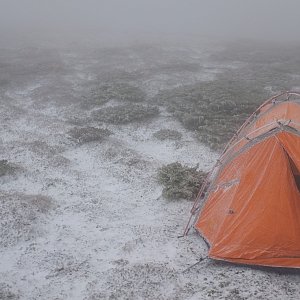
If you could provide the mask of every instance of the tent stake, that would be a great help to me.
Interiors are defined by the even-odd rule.
[[[200,257],[197,262],[190,266],[181,273],[185,273],[194,267],[202,262],[208,258],[209,257],[203,257],[205,258],[201,257]]]

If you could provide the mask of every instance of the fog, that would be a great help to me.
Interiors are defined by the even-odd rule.
[[[267,99],[284,91],[300,91],[300,0],[0,0],[0,299],[83,299],[88,300],[105,299],[295,299],[300,293],[299,276],[290,270],[279,273],[268,268],[239,266],[210,259],[206,242],[191,228],[190,235],[180,238],[189,219],[193,201],[197,197],[192,223],[199,219],[201,206],[211,195],[199,193],[201,183],[205,182],[203,191],[239,191],[236,182],[242,180],[255,149],[275,146],[264,166],[265,154],[261,154],[262,168],[270,178],[280,176],[272,173],[274,166],[267,162],[278,153],[286,153],[275,142],[278,134],[294,139],[299,119],[287,120],[278,113],[279,121],[275,122],[276,113],[292,107],[297,113],[299,101],[282,103],[281,100],[294,100],[294,94],[286,94],[273,100],[274,105],[263,107],[264,118],[256,119],[257,113],[241,134],[234,135],[247,118]],[[287,250],[286,258],[281,260],[282,266],[300,267],[298,259],[288,258],[293,249],[284,240],[293,242],[294,227],[278,244],[278,253]],[[246,261],[252,249],[246,247],[252,236],[244,236],[240,243],[233,237],[232,255],[240,251],[241,257],[230,261]],[[235,179],[218,184],[229,158],[228,169]],[[224,218],[228,209],[228,220],[240,216],[224,205]],[[259,188],[270,188],[259,172]],[[271,122],[258,130],[249,131],[266,120]],[[282,233],[274,228],[267,241]],[[242,170],[232,167],[244,157]],[[269,261],[260,259],[247,260],[250,264]],[[276,245],[271,245],[268,254],[274,254]],[[275,268],[277,259],[270,259],[270,265]],[[226,144],[227,152],[218,159]],[[275,190],[270,190],[270,197],[276,197]],[[266,228],[272,228],[273,223],[265,222]],[[264,218],[263,213],[250,217]],[[240,222],[240,226],[248,226],[247,222]],[[290,173],[292,187],[295,183]],[[260,219],[253,226],[259,226]]]
[[[131,38],[150,35],[161,36],[169,35],[176,36],[206,36],[214,38],[244,38],[289,41],[299,41],[300,17],[299,19],[300,4],[299,0],[172,0],[21,0],[0,0],[0,35],[13,39],[17,39],[22,37],[39,36],[46,38],[52,36],[63,36],[78,39],[88,35],[93,36],[109,35],[116,38],[120,37]]]

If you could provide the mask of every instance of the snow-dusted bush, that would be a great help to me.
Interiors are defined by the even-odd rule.
[[[192,168],[185,166],[178,162],[175,162],[161,167],[158,171],[158,180],[160,184],[164,186],[163,191],[163,196],[168,199],[184,199],[193,200],[197,194],[207,174],[202,171],[197,171],[198,166]]]

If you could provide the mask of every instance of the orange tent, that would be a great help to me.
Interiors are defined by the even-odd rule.
[[[292,92],[287,92],[267,100],[244,124],[228,144],[223,153],[202,187],[194,204],[190,220],[194,218],[194,227],[210,245],[209,257],[220,260],[224,260],[237,263],[282,267],[300,268],[300,94]],[[190,226],[188,223],[185,233],[189,230]]]

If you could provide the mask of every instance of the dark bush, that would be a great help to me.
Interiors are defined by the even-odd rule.
[[[193,200],[196,196],[202,184],[206,177],[207,173],[201,171],[197,171],[198,166],[192,168],[185,166],[181,165],[178,161],[161,167],[158,171],[158,180],[160,184],[164,186],[163,191],[163,196],[168,199],[184,199]]]

